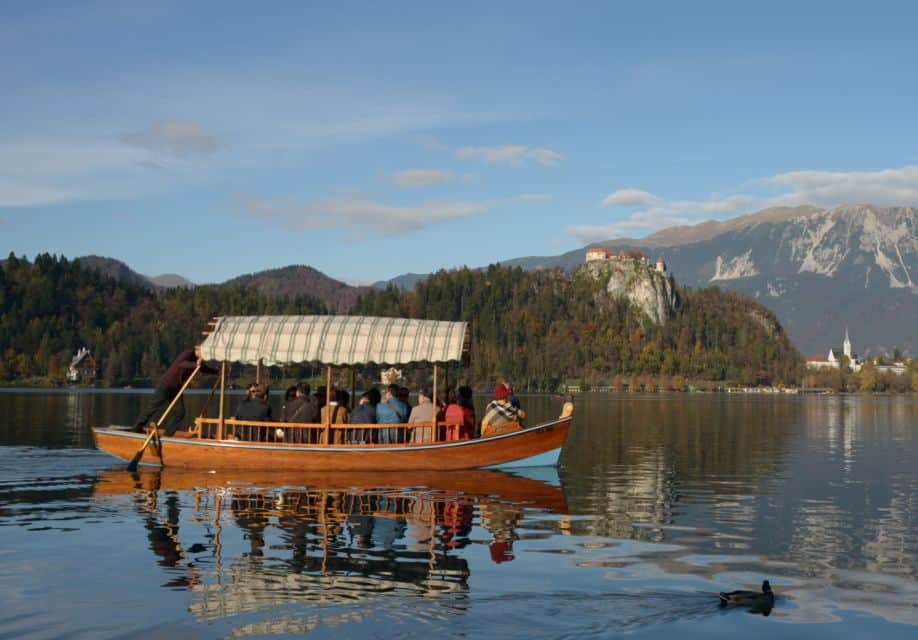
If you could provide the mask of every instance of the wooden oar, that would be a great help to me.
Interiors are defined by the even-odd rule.
[[[136,471],[138,464],[147,448],[157,434],[159,426],[166,418],[176,403],[181,397],[187,387],[200,369],[200,365],[198,365],[186,381],[173,399],[157,422],[152,423],[153,427],[144,443],[128,464],[127,469],[130,473]]]

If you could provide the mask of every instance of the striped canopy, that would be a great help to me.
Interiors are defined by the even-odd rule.
[[[441,363],[461,360],[467,345],[466,337],[467,323],[393,318],[348,316],[229,316],[218,318],[214,329],[201,346],[203,359],[256,364],[260,360],[267,366],[311,362],[338,366],[373,363],[382,364],[405,364],[413,362]]]

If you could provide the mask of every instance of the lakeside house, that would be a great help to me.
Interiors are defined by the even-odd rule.
[[[879,373],[887,373],[895,375],[901,375],[907,372],[908,367],[905,362],[894,362],[890,364],[875,364],[875,370]]]
[[[77,352],[70,362],[67,377],[68,381],[74,383],[78,382],[91,383],[95,380],[97,373],[97,363],[91,352],[86,347],[82,347]]]

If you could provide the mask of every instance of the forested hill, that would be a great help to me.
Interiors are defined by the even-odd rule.
[[[484,270],[440,271],[407,293],[393,286],[361,297],[351,313],[470,321],[472,340],[472,379],[483,382],[502,376],[511,377],[520,389],[553,390],[562,382],[574,379],[593,384],[615,385],[622,376],[652,377],[654,382],[676,376],[691,380],[730,381],[746,384],[785,384],[798,382],[804,362],[771,312],[751,299],[712,287],[698,290],[677,287],[678,306],[666,323],[654,324],[623,301],[609,298],[603,283],[582,270],[570,276],[559,270],[524,271],[519,268],[492,266]]]
[[[0,383],[36,377],[63,380],[71,358],[79,347],[88,347],[98,360],[104,382],[118,385],[154,381],[177,353],[201,341],[201,333],[210,317],[220,314],[326,313],[324,305],[313,297],[279,298],[241,287],[198,286],[192,289],[179,288],[155,292],[146,286],[115,279],[74,261],[43,254],[31,262],[11,255],[0,266]]]
[[[470,321],[472,340],[470,380],[483,384],[504,375],[513,378],[522,389],[553,390],[562,382],[577,380],[599,384],[615,384],[616,376],[627,375],[733,381],[745,383],[791,383],[799,379],[801,360],[771,312],[749,299],[712,288],[699,290],[677,289],[678,307],[663,324],[655,324],[622,300],[610,298],[603,283],[582,270],[572,277],[560,271],[525,272],[518,268],[492,266],[483,270],[464,269],[437,273],[410,293],[391,288],[367,293],[357,301],[350,313]],[[176,354],[201,340],[200,332],[213,314],[326,313],[326,308],[315,297],[280,298],[245,287],[201,286],[160,291],[114,279],[70,260],[44,254],[31,262],[11,255],[0,267],[0,383],[40,377],[62,382],[71,357],[79,347],[88,347],[97,358],[104,384],[142,384],[156,379]]]
[[[242,287],[251,288],[268,295],[279,297],[292,297],[306,292],[322,301],[329,309],[336,313],[346,313],[361,294],[369,290],[369,287],[355,287],[334,279],[311,267],[303,265],[294,265],[286,267],[269,270],[237,277],[226,282],[221,287]]]

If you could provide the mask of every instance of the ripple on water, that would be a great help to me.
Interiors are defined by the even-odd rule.
[[[655,637],[762,634],[780,636],[797,631],[852,638],[851,615],[862,616],[873,637],[888,637],[894,623],[915,627],[918,481],[914,468],[916,412],[904,412],[893,439],[884,440],[882,425],[870,431],[849,420],[847,403],[830,422],[822,405],[808,422],[790,405],[756,404],[754,410],[686,422],[695,401],[649,400],[643,405],[661,407],[660,415],[616,422],[580,422],[592,436],[565,453],[571,462],[552,507],[516,497],[498,482],[481,495],[421,486],[342,490],[310,485],[283,486],[237,477],[173,487],[140,481],[101,483],[101,468],[121,466],[90,450],[0,446],[0,636],[246,637],[256,635],[309,633],[311,637],[378,637],[602,638],[624,634]],[[717,608],[717,591],[757,587],[768,577],[779,595],[770,619]]]

